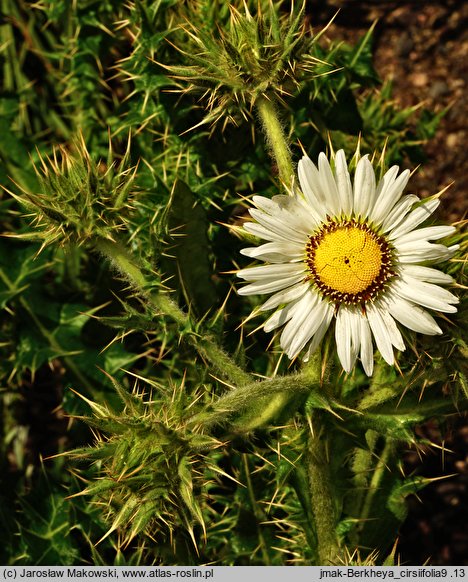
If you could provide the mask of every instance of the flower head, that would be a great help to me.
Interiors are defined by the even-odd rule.
[[[311,39],[306,33],[304,22],[305,2],[295,7],[294,2],[290,12],[279,15],[278,7],[271,2],[264,3],[258,2],[256,12],[252,15],[245,1],[241,12],[229,2],[229,17],[223,26],[212,27],[207,25],[207,16],[205,12],[200,13],[191,11],[190,18],[182,27],[187,32],[187,47],[179,48],[190,64],[170,66],[162,65],[173,73],[174,80],[189,82],[183,92],[198,91],[208,98],[208,112],[202,123],[214,124],[223,118],[225,126],[229,121],[237,125],[240,116],[246,119],[250,118],[253,105],[262,97],[275,100],[291,93],[297,85],[298,69],[307,71],[318,63],[324,65],[328,73],[333,67],[310,56],[311,48],[316,39]],[[223,5],[217,19],[226,11]]]
[[[40,187],[39,193],[31,193],[20,185],[16,185],[24,192],[21,196],[11,193],[28,211],[36,228],[35,232],[16,236],[19,238],[38,239],[43,241],[43,247],[58,242],[64,246],[70,242],[82,244],[96,237],[113,241],[117,231],[123,230],[132,211],[136,188],[135,183],[136,168],[128,165],[130,154],[130,138],[124,155],[118,160],[113,151],[110,140],[107,162],[92,160],[82,136],[72,143],[71,152],[63,146],[54,149],[52,157],[43,157],[39,153],[40,165],[34,167]]]
[[[344,369],[349,373],[359,355],[367,376],[373,373],[373,341],[387,363],[394,364],[394,347],[403,352],[405,345],[397,323],[417,332],[431,335],[440,334],[441,330],[434,319],[424,308],[447,313],[455,313],[458,299],[441,285],[452,283],[452,277],[426,265],[450,258],[457,247],[449,247],[431,242],[453,234],[454,228],[450,226],[417,227],[440,205],[437,198],[420,201],[416,195],[402,195],[410,174],[407,169],[398,176],[398,166],[391,167],[378,183],[372,165],[366,155],[359,160],[352,183],[343,150],[335,155],[331,166],[324,154],[320,154],[317,166],[305,155],[299,163],[298,172],[301,191],[268,199],[260,196],[252,197],[255,207],[249,211],[255,222],[247,222],[244,227],[246,231],[268,242],[257,247],[243,249],[242,254],[261,260],[266,264],[240,270],[237,275],[250,283],[239,290],[240,295],[272,294],[259,310],[277,309],[262,327],[268,332],[284,326],[280,339],[281,346],[291,359],[305,349],[304,361],[314,352],[334,320],[338,356]]]

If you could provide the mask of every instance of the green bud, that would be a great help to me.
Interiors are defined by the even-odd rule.
[[[117,411],[94,403],[85,398],[93,413],[93,417],[84,420],[99,431],[99,437],[93,448],[71,451],[72,458],[81,464],[92,462],[100,469],[98,478],[87,483],[87,487],[79,495],[88,495],[93,503],[106,508],[105,516],[110,525],[107,535],[117,529],[126,543],[136,536],[148,534],[152,539],[169,540],[176,529],[184,529],[192,538],[194,525],[198,524],[204,529],[201,494],[207,481],[205,474],[205,455],[220,445],[219,441],[187,428],[184,422],[186,392],[182,385],[178,393],[182,401],[177,398],[164,403],[155,396],[148,398],[141,392],[130,393],[122,386],[113,382],[122,404],[122,409]]]
[[[305,38],[303,22],[304,5],[283,16],[279,14],[278,3],[269,2],[263,10],[259,3],[256,14],[252,15],[244,2],[244,14],[231,4],[229,21],[213,35],[213,31],[200,16],[198,22],[196,13],[191,15],[191,20],[182,27],[187,34],[186,45],[176,47],[186,57],[188,64],[184,66],[163,66],[171,72],[174,79],[188,84],[182,91],[199,91],[208,97],[209,112],[203,123],[215,123],[222,118],[235,123],[242,117],[249,118],[253,107],[260,98],[277,99],[291,92],[297,84],[296,69],[301,67],[302,57],[309,48],[310,42]]]
[[[37,231],[32,236],[43,241],[43,246],[58,242],[64,245],[70,242],[82,244],[92,239],[105,239],[114,241],[117,232],[124,229],[132,209],[133,186],[136,168],[128,167],[129,151],[129,143],[125,154],[120,161],[116,161],[110,143],[107,160],[97,162],[91,159],[82,136],[73,145],[72,152],[62,147],[54,150],[52,157],[40,157],[41,167],[34,166],[40,186],[39,193],[31,193],[23,190],[24,194],[15,197],[29,212]],[[33,238],[28,234],[24,238]]]

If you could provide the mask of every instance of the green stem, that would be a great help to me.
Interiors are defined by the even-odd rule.
[[[360,514],[360,520],[361,526],[364,526],[365,522],[369,517],[375,496],[379,491],[381,482],[387,469],[387,464],[394,449],[394,445],[387,441],[375,467]]]
[[[254,491],[247,454],[242,454],[247,488],[251,505],[256,520],[257,530],[263,563],[266,566],[270,565],[270,557],[267,550],[268,546],[265,539],[260,523],[265,520],[265,516],[262,511],[257,502]]]
[[[102,238],[98,238],[93,241],[93,245],[95,249],[109,259],[111,263],[139,292],[141,294],[149,298],[148,283],[143,273],[141,268],[133,256],[127,250],[124,246],[117,242]]]
[[[258,99],[256,104],[257,108],[267,140],[267,142],[272,151],[272,155],[277,165],[280,179],[287,189],[291,187],[294,171],[289,146],[281,124],[278,117],[274,103],[270,100],[263,96]]]
[[[230,421],[231,417],[241,414],[240,418],[235,419],[234,426],[237,431],[248,432],[260,427],[267,426],[281,414],[287,406],[301,401],[315,390],[319,390],[320,386],[313,383],[308,374],[292,374],[288,376],[282,376],[262,381],[252,382],[228,392],[217,400],[206,410],[190,418],[190,426],[199,426],[206,430],[219,423],[225,423]]]
[[[324,424],[325,410],[314,409],[312,418],[306,413],[307,419],[310,427],[304,459],[307,471],[309,495],[307,506],[309,508],[308,513],[312,513],[313,521],[312,525],[315,529],[317,542],[317,553],[318,565],[333,565],[343,563],[340,559],[341,553],[337,533],[338,517],[337,505],[335,497],[334,481],[330,466],[326,438],[327,430]],[[323,373],[323,360],[319,353],[316,353],[303,368],[303,372],[312,384],[321,387]]]
[[[310,496],[317,537],[317,549],[319,565],[336,565],[339,561],[340,550],[336,531],[338,519],[336,504],[334,499],[332,479],[326,446],[322,434],[322,411],[316,411],[309,435],[306,458],[308,470]]]
[[[119,243],[104,239],[96,239],[94,243],[94,248],[110,260],[112,264],[129,282],[136,291],[141,295],[159,312],[173,320],[178,326],[181,332],[189,330],[194,327],[190,318],[166,293],[160,292],[156,293],[149,290],[149,285],[142,268],[131,254]],[[201,357],[207,360],[216,370],[238,386],[242,386],[253,381],[251,376],[236,364],[232,359],[217,343],[213,337],[203,333],[187,333],[186,338],[197,350]]]

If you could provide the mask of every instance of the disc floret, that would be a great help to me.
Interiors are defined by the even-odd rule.
[[[310,279],[324,295],[337,303],[357,304],[372,300],[382,290],[389,279],[395,274],[392,268],[392,252],[389,244],[384,237],[380,236],[364,223],[360,223],[353,219],[329,222],[309,237],[306,247],[306,262],[310,271]]]

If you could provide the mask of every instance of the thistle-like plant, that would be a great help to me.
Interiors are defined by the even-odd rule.
[[[83,419],[98,432],[97,440],[92,448],[77,449],[71,453],[73,459],[100,464],[100,478],[90,483],[79,495],[91,495],[91,502],[101,507],[111,525],[105,537],[117,530],[124,534],[122,540],[124,546],[138,535],[143,533],[164,543],[175,542],[181,531],[188,532],[196,549],[200,536],[195,537],[194,529],[197,524],[201,533],[205,527],[200,502],[208,483],[206,473],[212,465],[206,460],[206,453],[220,446],[220,442],[215,438],[187,428],[187,414],[197,397],[187,392],[184,382],[169,389],[151,381],[149,394],[136,388],[130,392],[113,380],[114,386],[121,401],[122,409],[116,410],[83,397],[93,411],[93,416]]]
[[[239,116],[250,119],[253,106],[261,99],[281,98],[291,92],[296,84],[296,68],[300,66],[301,58],[308,45],[305,38],[304,17],[304,6],[297,8],[294,4],[290,13],[280,16],[277,8],[270,3],[258,3],[258,13],[253,17],[246,2],[240,10],[233,4],[229,5],[229,16],[224,27],[218,26],[216,34],[201,21],[200,9],[204,3],[200,3],[194,20],[193,12],[182,27],[189,37],[189,41],[185,47],[179,49],[187,60],[187,64],[183,66],[166,66],[175,78],[189,84],[182,89],[187,92],[194,90],[207,96],[208,112],[202,123],[215,123],[222,119],[235,123]]]
[[[82,135],[67,150],[64,146],[54,149],[52,155],[43,157],[39,152],[39,163],[34,167],[40,190],[34,193],[23,190],[22,195],[12,194],[28,211],[35,229],[34,233],[21,235],[21,238],[40,239],[43,247],[53,244],[65,245],[71,243],[79,245],[100,240],[116,241],[116,234],[123,230],[132,211],[136,192],[134,182],[136,167],[129,167],[130,149],[130,139],[123,157],[119,159],[115,156],[110,140],[107,160],[94,161],[89,153]]]

